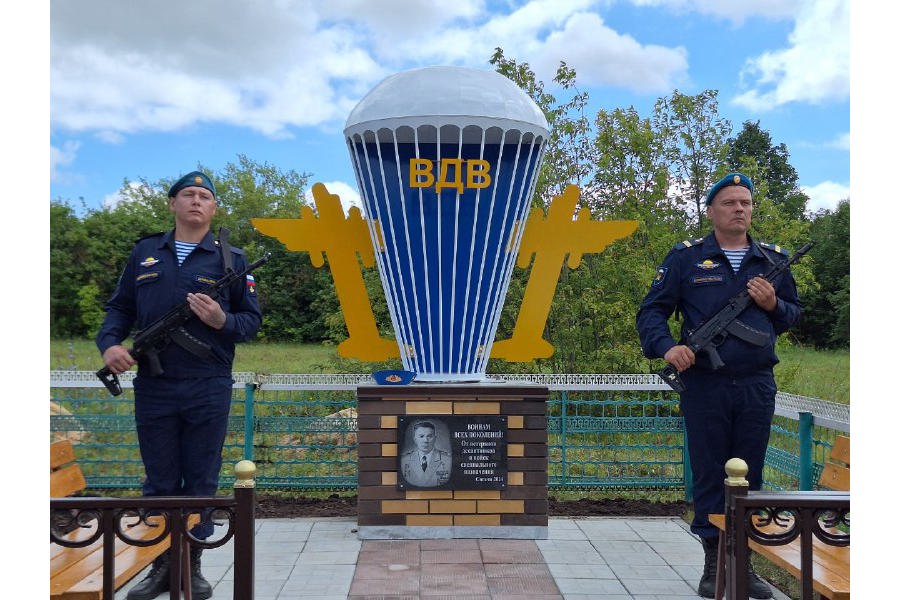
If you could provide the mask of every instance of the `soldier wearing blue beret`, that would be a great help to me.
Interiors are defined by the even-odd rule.
[[[635,319],[643,351],[648,358],[662,358],[677,368],[686,387],[679,397],[685,425],[694,486],[694,518],[690,529],[700,537],[705,555],[704,571],[698,587],[700,597],[714,598],[716,573],[718,529],[707,521],[709,513],[721,513],[724,505],[723,473],[726,460],[737,456],[748,462],[750,489],[761,489],[764,462],[775,404],[776,389],[773,368],[778,361],[775,351],[776,337],[797,323],[802,312],[793,277],[789,270],[772,283],[760,276],[788,254],[778,246],[756,241],[750,234],[754,186],[749,177],[740,173],[730,173],[712,185],[706,198],[706,212],[713,229],[706,237],[679,242],[670,251],[659,268]],[[715,371],[704,351],[696,355],[684,342],[684,336],[708,319],[745,288],[754,302],[738,319],[758,333],[743,339],[732,335],[726,337],[716,349],[725,366]],[[772,598],[771,589],[750,568],[748,587],[752,598]],[[683,318],[680,342],[673,337],[667,321],[676,309]]]
[[[187,334],[210,348],[202,357],[174,342],[158,352],[162,375],[155,372],[151,363],[142,357],[133,381],[136,429],[146,476],[143,486],[144,496],[213,496],[217,490],[233,386],[232,367],[236,343],[254,338],[261,324],[261,313],[252,276],[235,283],[215,300],[199,291],[225,276],[226,269],[242,270],[248,265],[242,250],[214,237],[209,229],[218,205],[214,183],[206,174],[196,170],[178,179],[168,190],[168,206],[174,217],[174,229],[138,239],[122,272],[116,290],[105,306],[106,316],[95,340],[105,364],[116,375],[135,366],[135,360],[122,343],[133,330],[142,330],[175,307],[187,302],[196,317],[184,324]],[[149,600],[170,589],[169,552],[156,559],[148,575],[127,593],[128,600]],[[201,549],[191,545],[191,597],[200,600],[212,597],[212,588],[200,571]],[[213,523],[207,518],[190,531],[199,540],[212,535]]]
[[[170,188],[167,194],[169,198],[174,198],[182,190],[189,187],[197,187],[205,189],[211,193],[213,198],[216,199],[216,190],[214,185],[208,176],[204,173],[200,171],[193,171],[177,180]]]

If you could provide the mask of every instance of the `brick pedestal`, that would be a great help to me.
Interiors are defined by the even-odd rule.
[[[524,384],[414,384],[406,386],[358,386],[358,526],[360,539],[506,538],[528,539],[546,539],[548,524],[548,464],[546,407],[548,387]],[[494,415],[507,417],[507,487],[502,490],[398,490],[398,417],[403,415]]]

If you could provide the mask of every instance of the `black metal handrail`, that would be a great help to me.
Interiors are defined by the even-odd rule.
[[[850,493],[846,491],[800,491],[778,492],[749,491],[747,480],[743,477],[747,474],[746,463],[733,458],[725,466],[728,477],[725,481],[725,581],[717,580],[717,598],[724,592],[726,598],[748,599],[748,566],[750,558],[749,540],[765,546],[787,545],[799,539],[800,553],[800,583],[802,600],[811,600],[815,597],[813,587],[813,536],[829,546],[850,546]]]
[[[115,544],[116,538],[131,546],[151,546],[161,542],[170,536],[170,600],[181,599],[181,582],[185,575],[188,547],[207,548],[219,547],[234,539],[234,600],[253,600],[254,562],[255,484],[254,479],[256,468],[251,461],[241,461],[235,467],[236,479],[233,495],[216,497],[139,497],[129,498],[91,497],[51,498],[50,505],[51,516],[50,541],[65,547],[87,547],[102,538],[103,554],[102,598],[113,598],[115,593]],[[223,534],[210,541],[195,537],[190,531],[195,514],[202,521],[228,527]],[[149,539],[139,539],[128,536],[128,530],[139,524],[160,528],[159,534]],[[91,533],[75,538],[63,533],[74,528],[88,529]],[[151,524],[149,517],[157,517]]]

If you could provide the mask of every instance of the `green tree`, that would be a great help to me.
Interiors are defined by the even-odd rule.
[[[770,133],[762,129],[759,122],[745,121],[742,129],[736,137],[729,139],[725,161],[728,171],[739,170],[752,158],[759,167],[759,178],[752,180],[757,183],[761,178],[766,180],[769,197],[775,204],[782,206],[786,214],[796,219],[802,219],[808,198],[798,187],[798,175],[795,168],[789,163],[789,153],[785,143],[773,145]]]
[[[840,202],[834,211],[821,211],[815,215],[810,228],[810,235],[818,244],[809,252],[814,260],[814,274],[818,287],[804,296],[805,312],[799,335],[803,341],[821,348],[849,347],[850,341],[850,203],[847,199]]]
[[[88,334],[77,304],[71,300],[78,297],[78,291],[83,285],[83,267],[87,254],[88,237],[84,226],[72,206],[61,200],[53,200],[50,205],[50,331],[51,337],[82,336]]]
[[[249,223],[253,217],[298,217],[303,204],[309,175],[258,163],[240,154],[236,164],[229,163],[219,174],[198,164],[199,169],[210,173],[217,188],[219,207],[212,226],[215,234],[221,225],[230,228],[232,244],[243,248],[252,260],[270,251],[273,258],[257,272],[259,296],[264,312],[264,323],[259,337],[265,339],[316,341],[323,339],[326,331],[325,315],[316,313],[314,302],[331,283],[327,270],[313,268],[306,253],[288,252],[279,241],[260,234]],[[124,264],[137,238],[172,228],[172,217],[168,207],[167,191],[175,178],[151,182],[144,179],[134,182],[124,179],[118,203],[103,209],[89,210],[80,218],[68,203],[58,201],[51,203],[51,335],[58,337],[94,336],[102,306],[113,292]]]
[[[580,185],[584,190],[595,168],[596,158],[591,139],[591,122],[584,112],[589,100],[588,92],[578,92],[575,71],[561,61],[553,80],[563,91],[573,93],[565,103],[545,91],[544,83],[537,79],[529,64],[506,58],[502,49],[497,47],[489,62],[500,73],[515,83],[532,98],[545,114],[550,128],[550,136],[547,142],[543,163],[532,202],[546,208],[553,197],[560,195],[568,184]]]
[[[730,122],[718,115],[717,90],[706,90],[694,96],[688,96],[675,90],[671,96],[660,98],[656,103],[653,120],[655,129],[663,139],[675,184],[669,192],[670,196],[691,207],[695,212],[696,225],[694,229],[697,236],[704,232],[705,204],[705,195],[714,181],[713,175],[724,160],[726,140],[732,129]]]

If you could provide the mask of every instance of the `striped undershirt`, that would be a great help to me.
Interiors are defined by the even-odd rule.
[[[745,247],[737,250],[727,250],[723,249],[723,252],[731,265],[734,272],[738,272],[743,258],[746,254],[749,247]]]
[[[181,265],[187,257],[193,250],[197,245],[197,243],[184,242],[176,240],[175,243],[176,254],[179,266]]]

